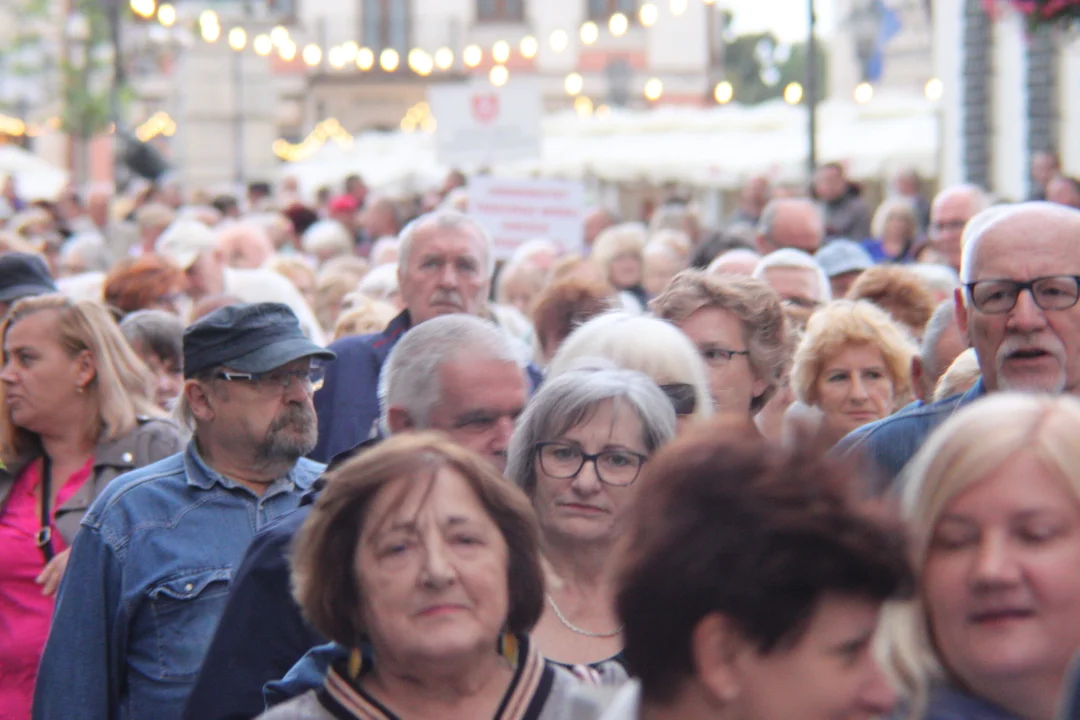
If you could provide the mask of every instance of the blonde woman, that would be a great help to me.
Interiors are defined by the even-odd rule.
[[[881,309],[867,302],[841,300],[829,304],[811,316],[794,358],[791,382],[797,400],[823,413],[819,430],[820,440],[830,446],[858,427],[887,417],[908,402],[912,394],[911,361],[917,350],[909,336]]]
[[[602,268],[606,280],[619,291],[624,304],[629,311],[644,312],[647,299],[642,283],[643,279],[644,250],[648,236],[646,226],[636,223],[624,223],[606,229],[599,234],[592,248],[591,258]]]
[[[871,224],[871,238],[866,240],[862,244],[876,262],[899,262],[908,260],[914,243],[918,235],[918,220],[915,207],[911,201],[905,198],[891,198],[883,201],[874,214]]]
[[[33,685],[53,610],[53,595],[65,568],[68,548],[78,530],[83,514],[106,485],[119,475],[176,453],[183,446],[178,429],[156,405],[153,375],[127,344],[105,307],[88,301],[72,302],[57,294],[18,300],[0,328],[5,362],[0,377],[0,457],[4,463],[0,475],[0,626],[11,630],[0,645],[0,705],[14,717],[29,717]]]
[[[908,696],[907,718],[922,720],[1053,720],[1071,659],[1080,648],[1080,462],[1076,438],[1080,431],[1080,402],[1069,396],[995,394],[962,409],[938,428],[901,475],[902,512],[911,539],[910,558],[922,586],[915,599],[892,609],[886,628],[886,655],[890,669]]]

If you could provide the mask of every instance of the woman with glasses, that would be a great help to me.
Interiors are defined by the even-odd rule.
[[[647,377],[639,372],[607,369],[570,371],[544,383],[522,416],[509,447],[507,476],[530,496],[540,525],[542,550],[550,571],[544,611],[532,635],[542,655],[565,666],[586,666],[599,673],[603,681],[613,683],[626,679],[619,656],[623,646],[622,629],[614,605],[616,587],[614,555],[617,541],[628,531],[628,511],[639,492],[638,480],[651,455],[675,434],[675,412],[662,391]]]
[[[651,306],[657,316],[673,323],[688,336],[697,348],[708,369],[710,392],[716,413],[750,417],[757,414],[777,391],[787,370],[792,351],[785,315],[778,295],[761,281],[739,276],[711,276],[699,270],[687,270],[677,275],[662,294],[653,300]]]
[[[697,421],[710,417],[713,413],[713,404],[710,396],[708,376],[705,364],[694,345],[687,336],[671,323],[651,317],[638,316],[619,311],[612,311],[593,318],[579,327],[564,341],[548,366],[548,377],[553,378],[569,370],[582,367],[595,367],[595,360],[610,362],[620,368],[644,373],[658,385],[675,411],[680,431]]]
[[[912,393],[911,360],[917,350],[909,336],[881,309],[865,301],[838,300],[828,305],[812,315],[795,355],[791,376],[791,384],[798,400],[820,411],[821,419],[818,432],[820,441],[830,447],[856,428],[887,417],[908,402]]]

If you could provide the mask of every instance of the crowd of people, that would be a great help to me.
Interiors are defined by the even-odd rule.
[[[169,182],[118,198],[99,192],[28,205],[6,184],[0,238],[0,720],[343,720],[628,720],[901,718],[905,720],[1055,720],[1080,694],[1071,669],[1080,649],[1080,363],[1080,192],[1037,156],[1038,199],[1006,204],[967,184],[924,197],[917,177],[902,172],[873,213],[839,164],[822,165],[805,193],[752,178],[723,228],[703,227],[692,204],[673,198],[632,222],[603,207],[588,212],[578,252],[541,237],[497,263],[489,235],[468,212],[468,178],[453,172],[438,191],[410,202],[371,194],[358,176],[305,205],[292,182],[251,184],[247,197],[186,195]]]

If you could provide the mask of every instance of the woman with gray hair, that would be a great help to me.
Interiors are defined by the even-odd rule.
[[[526,409],[511,440],[506,475],[530,497],[540,525],[542,549],[550,574],[543,615],[532,634],[539,651],[552,662],[579,669],[586,667],[604,683],[617,683],[627,678],[620,656],[623,647],[622,630],[615,607],[616,585],[614,555],[617,540],[625,533],[631,506],[639,492],[638,480],[651,455],[675,435],[675,410],[657,385],[641,372],[615,369],[580,369],[567,372],[545,383]]]

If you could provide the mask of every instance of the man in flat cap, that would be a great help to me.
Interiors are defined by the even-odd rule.
[[[114,480],[91,507],[73,544],[35,692],[34,718],[63,720],[169,720],[179,717],[221,614],[235,570],[255,532],[294,508],[325,467],[303,457],[315,446],[318,428],[311,395],[323,372],[316,361],[333,359],[333,354],[306,339],[292,310],[281,303],[233,305],[213,312],[186,330],[184,337],[185,384],[177,412],[194,432],[186,451]]]

